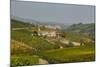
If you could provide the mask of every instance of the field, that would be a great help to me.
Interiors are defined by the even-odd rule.
[[[41,52],[41,56],[47,60],[48,60],[49,63],[65,63],[78,62],[92,61],[94,61],[95,57],[94,47],[84,46],[80,47],[75,47],[60,49],[52,50],[43,52],[42,54]]]

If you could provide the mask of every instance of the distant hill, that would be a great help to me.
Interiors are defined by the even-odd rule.
[[[64,30],[70,32],[85,33],[89,33],[87,34],[92,33],[94,34],[95,30],[95,23],[84,24],[80,23],[78,24],[74,24],[70,26],[66,29]]]
[[[39,24],[41,22],[36,21],[36,20],[23,18],[19,17],[11,16],[12,19],[15,19],[21,21],[28,23],[35,24]]]
[[[11,28],[18,28],[27,27],[34,26],[34,24],[29,23],[21,21],[15,19],[11,19]]]
[[[33,19],[28,19],[19,17],[11,16],[12,19],[14,19],[27,23],[29,23],[37,25],[37,24],[44,25],[58,25],[62,27],[64,29],[68,27],[70,25],[68,24],[64,24],[56,22],[52,22],[40,21]]]

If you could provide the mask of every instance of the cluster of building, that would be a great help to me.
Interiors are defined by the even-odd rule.
[[[38,36],[49,37],[59,38],[59,33],[60,35],[59,29],[60,31],[61,27],[56,25],[57,26],[46,25],[42,27],[45,29],[41,29],[41,26],[38,26],[37,30],[37,34]],[[34,33],[33,34],[34,36]]]

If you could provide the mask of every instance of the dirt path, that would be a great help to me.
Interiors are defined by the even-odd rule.
[[[48,61],[45,60],[41,58],[39,58],[39,64],[48,64]]]

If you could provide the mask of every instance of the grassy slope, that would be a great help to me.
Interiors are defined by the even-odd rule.
[[[80,39],[84,39],[84,41],[87,41],[91,39],[91,37],[87,35],[80,33],[67,32],[66,34],[65,32],[65,37],[66,39],[71,41],[80,42]]]
[[[16,31],[12,31],[11,35],[12,39],[17,41],[22,42],[34,48],[41,50],[48,50],[57,48],[57,46],[60,47],[56,44],[52,44],[46,41],[45,38],[42,38],[37,36],[33,36],[31,35],[32,33],[26,30],[20,30]]]
[[[38,64],[39,57],[38,59],[38,57],[34,55],[33,49],[29,46],[27,45],[14,40],[12,40],[11,43],[12,44],[11,47],[11,65],[12,67],[16,66],[27,65],[31,65]]]
[[[72,62],[79,62],[83,61],[81,62],[88,61],[94,61],[95,59],[95,53],[94,55],[95,51],[94,53],[94,47],[89,47],[84,46],[80,47],[73,47],[69,48],[61,49],[54,50],[46,51],[40,54],[42,57],[49,61],[49,63],[66,63],[69,62],[67,63]]]
[[[95,28],[95,24],[93,23],[89,23],[91,24],[74,24],[68,28],[64,31],[64,36],[65,34],[66,39],[73,41],[75,41],[79,42],[81,40],[79,39],[84,39],[84,41],[87,41],[96,35],[94,35]],[[83,33],[90,33],[92,35],[85,34]]]
[[[31,49],[33,48],[23,43],[13,40],[11,42],[12,46],[11,44],[11,55],[33,55],[34,51],[34,49]]]

